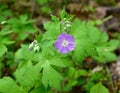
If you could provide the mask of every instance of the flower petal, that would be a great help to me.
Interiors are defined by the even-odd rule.
[[[59,35],[58,39],[68,39],[66,38],[70,35],[66,34],[62,34],[60,35]]]
[[[70,42],[74,42],[74,37],[73,36],[69,36],[68,38],[67,36],[67,40]]]
[[[76,46],[74,42],[70,42],[68,46],[69,51],[73,51],[74,50]]]
[[[73,51],[75,49],[75,45],[71,46],[69,46],[68,49],[69,51]]]
[[[61,53],[65,54],[69,52],[69,51],[67,47],[63,47],[60,51]]]
[[[62,43],[61,41],[57,41],[55,44],[56,48],[59,49],[60,49],[61,45],[62,46],[61,42]]]
[[[56,43],[55,44],[56,48],[62,53],[65,54],[69,52],[69,51],[73,51],[74,50],[76,45],[75,46],[74,37],[68,34],[62,34],[58,36],[58,39]],[[63,43],[65,41],[69,42],[68,43],[68,45],[64,46]]]

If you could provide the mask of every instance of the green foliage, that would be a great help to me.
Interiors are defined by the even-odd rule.
[[[62,75],[52,66],[63,67],[61,68],[65,67],[72,66],[72,64],[69,58],[62,57],[60,58],[59,56],[55,56],[51,57],[51,56],[46,58],[46,56],[39,56],[42,54],[38,53],[38,54],[28,50],[27,46],[23,45],[22,48],[23,49],[18,50],[16,54],[16,60],[19,59],[23,59],[23,61],[19,66],[20,66],[20,70],[18,67],[18,69],[15,73],[15,77],[16,77],[18,83],[20,83],[23,87],[27,88],[27,92],[30,89],[39,76],[39,73],[41,69],[42,71],[42,82],[45,86],[47,88],[49,84],[50,87],[54,87],[60,90],[61,89],[60,80],[64,79],[63,78]],[[39,64],[38,62],[34,68],[31,64],[30,62],[27,67],[23,62],[25,61],[36,61],[36,63],[39,59]],[[25,54],[28,53],[29,55]],[[24,78],[23,76],[24,74]],[[34,79],[35,77],[35,81]],[[33,73],[35,74],[32,74]]]
[[[90,81],[100,81],[105,80],[105,77],[103,73],[99,71],[100,72],[97,72],[93,73],[91,77],[90,76]]]
[[[91,82],[87,82],[83,87],[84,87],[86,91],[90,91],[90,89],[96,84],[94,82],[90,81]],[[99,92],[98,91],[98,93],[99,93]]]
[[[43,93],[55,93],[51,91],[52,90],[47,89],[42,85],[40,85],[38,86],[31,91],[30,93],[40,93],[38,92]]]
[[[51,4],[55,1],[53,0],[37,0],[37,2],[41,5],[42,5],[41,9],[42,13],[48,14],[52,13],[52,10],[49,4]]]
[[[61,74],[56,70],[52,67],[54,66],[63,67],[71,66],[73,64],[71,64],[69,59],[63,58],[65,59],[60,58],[57,56],[55,57],[53,58],[55,59],[52,58],[48,60],[45,59],[44,64],[42,66],[43,70],[43,74],[42,81],[46,88],[47,87],[48,87],[49,84],[51,87],[54,87],[60,90],[61,88],[60,82],[63,78]]]
[[[93,56],[94,58],[101,62],[112,61],[116,60],[117,58],[115,54],[113,52],[118,46],[119,45],[119,41],[115,40],[110,40],[112,41],[102,43],[101,45],[97,46],[96,47],[96,51],[97,49],[98,56]]]
[[[20,61],[21,63],[21,60],[29,62],[27,61],[35,61],[35,62],[39,61],[40,57],[40,55],[39,54],[29,50],[28,47],[28,45],[23,45],[22,44],[21,49],[17,50],[17,52],[15,54],[15,59]]]
[[[27,15],[23,15],[18,18],[14,18],[7,20],[3,20],[6,22],[4,23],[3,24],[3,28],[0,32],[0,47],[1,45],[0,50],[1,54],[0,52],[0,57],[8,51],[7,46],[12,44],[14,43],[15,45],[15,41],[26,40],[24,39],[28,38],[28,36],[33,34],[37,32],[37,28],[34,26],[34,22],[36,22],[32,20],[28,20],[28,16]],[[17,39],[14,41],[12,41],[12,37],[13,38]],[[3,4],[3,9],[7,7],[8,6],[4,6]],[[14,50],[14,47],[13,48]]]
[[[71,30],[71,34],[74,35],[76,42],[75,40],[76,44],[76,48],[74,52],[73,53],[73,59],[75,59],[79,62],[83,61],[86,57],[90,56],[92,57],[99,62],[113,61],[116,60],[117,57],[116,56],[113,52],[118,46],[119,42],[118,40],[112,40],[108,41],[108,37],[106,33],[102,32],[97,28],[90,22],[82,22],[77,19],[73,22],[73,24]],[[79,58],[78,56],[79,54]]]
[[[105,87],[100,83],[97,84],[91,88],[90,93],[109,93],[108,89]]]
[[[72,67],[70,67],[65,74],[65,80],[69,79],[68,80],[67,82],[68,82],[64,87],[64,91],[69,91],[73,89],[71,88],[77,85],[83,85],[85,82],[85,77],[86,75],[87,77],[88,73],[86,70],[82,69],[78,70]]]
[[[3,79],[0,79],[0,92],[3,93],[28,93],[24,91],[23,90],[23,89],[15,83],[15,82],[12,78],[8,77],[4,77]]]
[[[64,8],[61,12],[60,16],[62,20],[67,19],[67,20],[71,20],[74,16],[70,14],[68,14],[65,10]]]
[[[33,66],[31,62],[28,62],[26,65],[19,68],[18,68],[14,74],[16,78],[16,82],[20,84],[23,88],[24,90],[28,91],[33,87],[35,86],[33,85],[37,84],[35,83],[39,81],[40,77],[40,73],[39,72],[40,70],[38,69],[41,69],[37,66]]]
[[[104,81],[106,80],[105,74],[103,72],[100,71],[92,72],[92,73],[90,72],[90,73],[88,73],[89,74],[89,77],[87,78],[87,81],[86,81],[83,79],[84,81],[82,81],[82,84],[84,89],[89,92],[94,85],[94,87],[97,82]],[[85,81],[85,82],[84,81]],[[81,83],[81,82],[80,83]]]
[[[10,36],[9,38],[9,34],[12,33],[8,31],[7,33],[5,30],[2,30],[0,33],[0,47],[1,45],[0,50],[1,54],[0,52],[0,57],[5,53],[7,52],[7,46],[5,45],[10,45],[14,43],[15,42],[11,41]]]
[[[37,28],[34,26],[34,22],[36,21],[32,20],[28,20],[28,16],[26,15],[22,15],[17,18],[13,18],[7,21],[8,25],[6,26],[9,27],[9,31],[10,30],[16,34],[17,36],[17,40],[23,40],[27,38],[28,36],[29,35],[34,33],[37,32]]]
[[[42,77],[42,81],[46,88],[48,86],[48,83],[50,86],[52,86],[58,89],[61,89],[61,86],[60,86],[60,80],[62,80],[63,78],[61,74],[54,69],[52,67],[48,62],[44,63],[44,65],[43,65],[43,77]],[[49,73],[50,71],[51,73]],[[52,73],[52,74],[51,74]]]
[[[13,79],[10,77],[3,77],[0,81],[0,92],[3,93],[55,93],[55,91],[60,92],[64,92],[69,93],[74,87],[79,86],[83,88],[86,92],[95,93],[109,93],[108,89],[100,83],[106,79],[104,73],[101,71],[92,72],[91,67],[88,67],[91,69],[84,69],[83,63],[89,56],[94,62],[94,60],[98,63],[106,65],[104,63],[115,61],[117,57],[114,52],[118,48],[120,43],[119,40],[109,39],[108,33],[103,32],[95,26],[94,22],[90,21],[82,21],[76,18],[72,22],[71,20],[74,16],[69,14],[64,10],[60,13],[60,18],[53,15],[51,15],[52,21],[44,24],[45,33],[40,33],[36,38],[31,44],[20,44],[28,40],[32,40],[28,38],[35,34],[39,30],[34,24],[35,20],[30,19],[26,14],[18,17],[14,17],[9,19],[5,18],[6,23],[2,24],[2,28],[3,28],[0,32],[0,58],[1,56],[0,65],[0,77],[2,77],[2,73],[3,67],[6,71],[6,66],[11,67],[11,63],[13,67],[12,66],[11,76],[15,78]],[[55,46],[58,36],[63,33],[67,33],[74,37],[75,41],[75,50],[66,54],[60,53]],[[50,0],[37,0],[42,5],[47,4]],[[34,51],[35,44],[39,47],[39,51]],[[0,11],[0,12],[7,8],[4,6]],[[29,46],[33,43],[32,47]],[[3,66],[3,61],[5,63]],[[12,45],[15,44],[16,46]]]
[[[57,39],[57,37],[60,33],[60,22],[49,22],[45,24],[44,23],[44,28],[48,31],[44,34],[43,39],[44,40],[45,39],[50,40]]]
[[[8,8],[7,4],[0,4],[0,15],[1,13],[0,18],[0,24],[4,24],[8,18],[9,17],[12,15],[12,11]]]

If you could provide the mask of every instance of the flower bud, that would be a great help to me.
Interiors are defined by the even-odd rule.
[[[37,40],[34,40],[29,46],[29,50],[33,50],[35,52],[39,52],[40,48],[38,44]]]
[[[34,48],[34,52],[39,52],[40,48],[38,44],[36,44]]]
[[[33,41],[29,46],[29,50],[33,50],[34,45]]]

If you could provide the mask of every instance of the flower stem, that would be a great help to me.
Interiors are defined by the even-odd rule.
[[[107,72],[110,84],[111,84],[112,89],[113,93],[117,93],[117,91],[115,87],[114,88],[114,84],[113,81],[112,76],[108,67],[109,66],[105,66],[105,68]]]
[[[62,24],[60,22],[60,34],[62,34]]]

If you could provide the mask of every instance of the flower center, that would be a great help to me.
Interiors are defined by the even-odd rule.
[[[62,46],[67,47],[69,43],[67,40],[63,40],[62,45]]]

